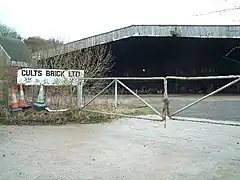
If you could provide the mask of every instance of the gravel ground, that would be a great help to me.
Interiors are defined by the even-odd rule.
[[[240,180],[240,127],[224,126],[205,124],[187,122],[169,121],[165,130],[163,124],[159,122],[146,121],[137,119],[121,119],[108,124],[82,125],[50,126],[0,126],[0,180],[52,180],[89,179],[118,180],[122,179],[127,180],[159,179],[174,180],[178,179],[191,180]]]

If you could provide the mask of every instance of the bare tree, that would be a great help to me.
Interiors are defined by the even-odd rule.
[[[0,22],[0,36],[13,38],[16,39],[21,39],[21,37],[18,32],[14,29],[4,24],[1,24]]]
[[[220,13],[220,15],[227,12],[233,11],[240,10],[240,6],[235,6],[231,8],[227,8],[218,10],[209,11],[211,12],[202,13],[194,15],[195,16],[202,16],[209,15],[217,13]]]
[[[44,39],[40,37],[34,36],[32,37],[28,37],[28,38],[23,40],[24,42],[29,48],[33,53],[41,50],[45,50],[56,47],[63,44],[63,40],[62,42],[61,40],[52,38],[48,39]]]
[[[113,60],[114,60],[110,46],[106,45],[97,45],[99,46],[92,47],[85,49],[73,51],[72,52],[62,53],[54,57],[50,57],[49,59],[39,61],[38,65],[41,67],[45,68],[58,69],[73,69],[84,70],[85,72],[85,77],[89,78],[106,76],[108,72],[110,72],[114,64]]]
[[[217,9],[207,12],[203,13],[199,13],[192,16],[206,16],[214,14],[218,14],[220,15],[230,12],[235,12],[240,10],[240,6],[239,2],[233,1],[235,2],[231,2],[228,0],[224,0],[226,5],[227,6],[228,6],[227,8]],[[233,23],[235,20],[235,22],[239,22],[240,20],[240,19],[232,19]]]
[[[107,76],[112,69],[114,65],[114,58],[112,54],[111,47],[108,45],[100,45],[88,48],[74,51],[70,52],[66,49],[65,53],[58,54],[57,56],[49,58],[45,60],[39,60],[37,66],[38,68],[59,69],[63,69],[84,70],[84,77],[89,78],[98,78]],[[69,87],[64,87],[48,88],[51,93],[50,97],[56,96],[60,95],[62,100],[62,97],[70,97],[75,98],[76,92],[76,88],[72,86],[67,86]],[[84,94],[96,94],[105,85],[106,81],[100,80],[92,80],[86,81],[85,79],[84,84]],[[71,100],[71,104],[74,104],[75,100]]]
[[[237,47],[233,47],[228,53],[223,56],[222,57],[227,60],[231,61],[239,65],[240,65],[240,61],[235,59],[233,59],[229,57],[234,50],[239,49],[240,49],[240,46],[235,46]]]

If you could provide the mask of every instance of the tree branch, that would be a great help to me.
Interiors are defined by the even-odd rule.
[[[240,49],[240,46],[237,46],[233,48],[225,55],[221,57],[225,58],[223,59],[229,60],[240,65],[240,62],[237,60],[233,59],[229,57],[228,56],[236,49]]]
[[[240,49],[240,46],[237,46],[233,48],[225,55],[227,57],[230,53],[236,49]]]
[[[229,60],[240,65],[240,62],[231,58],[224,56],[222,56],[224,59]]]
[[[240,6],[235,6],[235,7],[223,9],[221,10],[215,10],[210,12],[204,13],[202,13],[194,15],[192,16],[199,16],[210,15],[216,13],[222,13],[220,14],[225,13],[231,11],[240,10]]]

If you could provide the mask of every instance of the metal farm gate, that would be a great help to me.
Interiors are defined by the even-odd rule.
[[[167,120],[173,120],[186,121],[197,122],[217,124],[225,125],[240,126],[240,123],[231,121],[223,121],[206,119],[191,117],[181,117],[175,116],[193,106],[201,102],[207,98],[214,95],[231,86],[239,82],[240,82],[240,75],[230,75],[228,76],[216,76],[194,77],[181,77],[177,76],[157,77],[127,77],[95,78],[83,78],[83,80],[111,80],[111,82],[107,85],[98,93],[87,102],[83,104],[82,97],[82,91],[83,85],[78,85],[78,93],[79,91],[78,98],[79,96],[77,103],[80,110],[92,112],[101,113],[125,117],[143,119],[164,122],[164,127],[166,127]],[[118,106],[118,85],[121,85],[123,87],[143,103],[159,116],[157,118],[152,118],[135,116],[123,114],[106,112],[90,109],[86,109],[87,106],[98,97],[112,85],[114,84],[114,105],[116,109]],[[173,80],[195,81],[202,80],[210,80],[225,79],[232,79],[234,80],[225,85],[215,90],[196,100],[188,104],[174,112],[170,114],[169,108],[169,104],[168,85],[168,81]],[[141,97],[125,84],[122,81],[125,80],[152,80],[159,81],[164,84],[163,102],[158,102],[164,104],[162,110],[158,110]]]

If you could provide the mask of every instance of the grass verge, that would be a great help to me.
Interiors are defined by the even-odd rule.
[[[100,113],[76,110],[71,110],[64,112],[56,112],[52,113],[45,111],[38,111],[31,109],[15,113],[11,113],[5,109],[2,109],[0,113],[0,124],[9,125],[59,125],[71,123],[82,124],[106,123],[108,123],[115,119],[121,118],[119,116],[111,115]],[[115,113],[129,115],[143,115],[150,114],[153,112],[149,108],[143,107],[124,106],[120,106],[116,109],[111,106],[97,105],[99,106],[92,106],[88,107],[88,109],[111,113]]]

